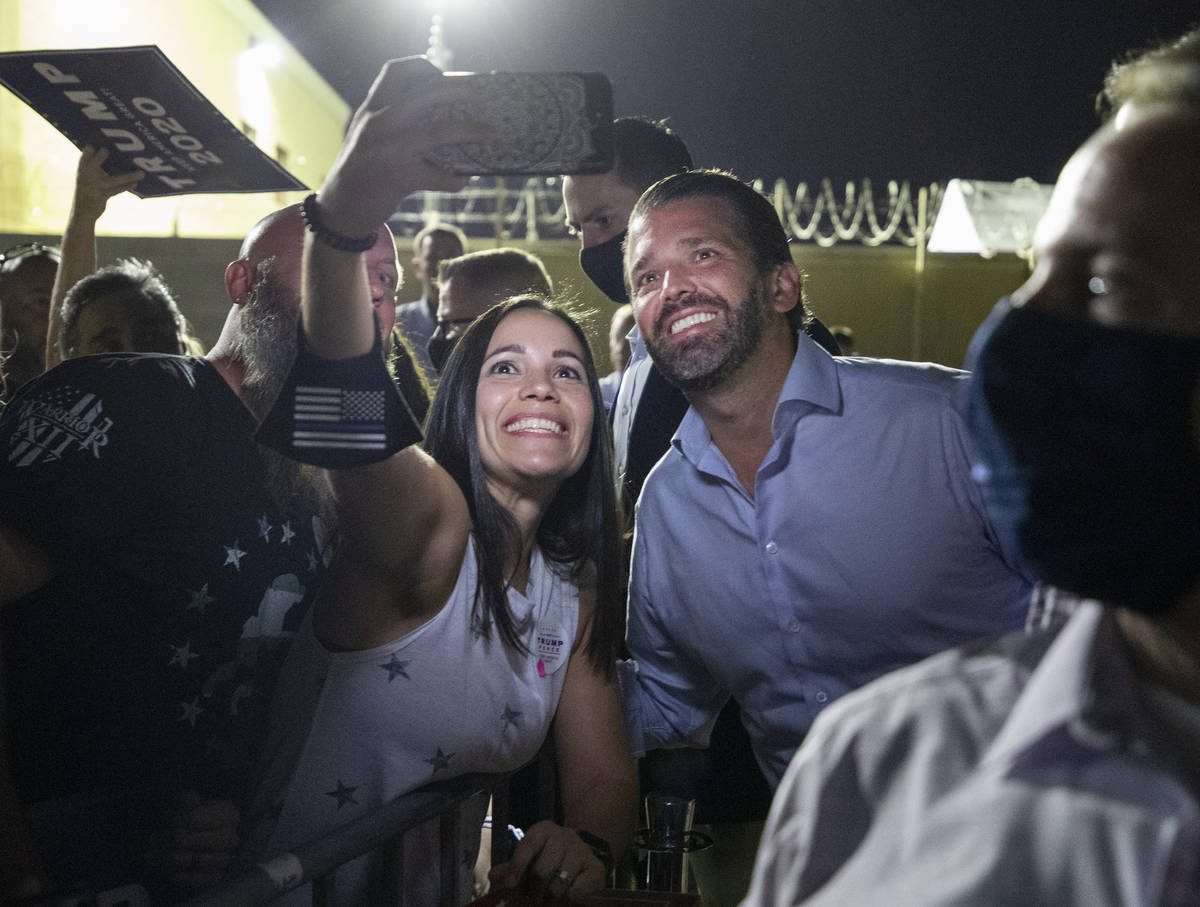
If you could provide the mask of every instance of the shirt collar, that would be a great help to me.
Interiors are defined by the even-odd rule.
[[[836,413],[841,411],[842,399],[836,360],[806,335],[800,334],[794,356],[772,418],[772,434],[777,439],[788,431],[802,415],[814,408]],[[690,406],[672,439],[672,444],[693,462],[698,462],[711,437],[701,418]]]
[[[798,337],[797,349],[778,401],[772,423],[774,436],[779,437],[786,429],[790,428],[801,415],[813,409],[819,409],[834,413],[841,412],[842,401],[837,362],[830,354],[805,334],[801,333]]]
[[[630,346],[631,350],[631,362],[633,355],[640,359],[646,353],[644,342],[638,326],[635,322],[625,337]]]
[[[1112,615],[1099,602],[1083,602],[1048,645],[1000,731],[988,748],[984,761],[998,761],[1011,775],[1032,778],[1069,764],[1082,765],[1085,761],[1110,752],[1127,752],[1138,755],[1172,763],[1176,761],[1169,752],[1151,744],[1156,735],[1133,668]]]

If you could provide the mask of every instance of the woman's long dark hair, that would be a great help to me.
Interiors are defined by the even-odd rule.
[[[494,625],[506,646],[524,650],[507,603],[508,576],[504,573],[505,558],[514,548],[515,525],[511,516],[490,494],[479,450],[475,418],[477,385],[490,342],[499,322],[516,309],[531,309],[548,312],[566,323],[583,348],[585,370],[594,412],[587,456],[577,472],[565,480],[543,516],[535,540],[553,569],[579,586],[595,585],[596,605],[587,657],[609,677],[623,644],[625,609],[619,539],[622,524],[615,488],[610,434],[595,367],[584,332],[566,310],[539,297],[521,296],[492,307],[463,334],[442,373],[426,427],[425,449],[457,482],[468,503],[473,526],[478,575],[474,610],[485,627]]]

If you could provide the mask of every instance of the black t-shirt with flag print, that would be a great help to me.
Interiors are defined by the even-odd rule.
[[[253,439],[255,421],[212,364],[201,358],[130,354],[71,359],[25,387],[0,416],[0,522],[46,547],[57,570],[50,583],[5,610],[3,632],[8,744],[20,795],[27,804],[54,798],[88,804],[86,810],[129,809],[126,832],[171,804],[157,801],[187,787],[206,797],[240,798],[252,777],[269,696],[287,641],[311,598],[320,563],[311,515],[283,511],[270,492],[262,450]]]

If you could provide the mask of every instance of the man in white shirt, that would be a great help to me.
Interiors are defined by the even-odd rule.
[[[1200,744],[1200,356],[1200,30],[1113,70],[1104,94],[1116,114],[1067,162],[1035,239],[1036,271],[986,322],[975,342],[968,420],[981,452],[976,469],[998,527],[1044,581],[1086,598],[1062,626],[942,654],[850,694],[822,714],[782,780],[763,839],[747,904],[1162,905],[1196,904],[1200,886],[1200,793],[1194,759]]]

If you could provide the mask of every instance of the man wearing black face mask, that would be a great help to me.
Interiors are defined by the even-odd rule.
[[[1116,114],[1067,163],[1036,237],[1037,270],[985,324],[976,340],[968,417],[981,452],[977,468],[996,525],[1044,581],[1082,599],[1061,627],[944,653],[846,696],[819,718],[778,789],[747,904],[1196,904],[1200,882],[1200,571],[1200,34],[1200,29],[1112,71],[1104,97]]]
[[[621,305],[629,301],[623,274],[622,247],[629,215],[641,193],[660,178],[692,168],[692,159],[683,141],[662,123],[636,118],[618,118],[613,125],[614,165],[611,172],[563,177],[564,206],[570,228],[581,237],[580,266],[592,282],[613,301]],[[654,369],[636,328],[630,334],[631,355],[612,412],[615,464],[631,505],[636,500],[646,475],[669,445],[670,439],[688,406],[686,399]]]
[[[691,169],[694,163],[685,144],[665,123],[630,117],[613,121],[614,165],[611,172],[563,177],[564,206],[570,228],[581,238],[580,266],[590,280],[615,303],[628,304],[629,298],[624,278],[623,247],[628,219],[641,193],[662,178]],[[696,820],[700,825],[738,823],[764,818],[771,793],[755,762],[737,703],[732,701],[721,711],[706,750],[684,748],[649,751],[639,764],[643,791],[660,791],[697,798]],[[670,446],[671,439],[689,405],[682,392],[667,381],[652,362],[636,325],[627,335],[630,352],[609,413],[613,431],[614,461],[630,514],[649,471]],[[721,849],[736,833],[732,826],[716,830],[717,852],[698,857],[697,872],[703,872],[707,858],[719,863],[728,856]]]
[[[461,336],[473,321],[494,305],[512,296],[530,293],[549,297],[553,295],[552,282],[541,260],[532,254],[510,247],[479,251],[441,262],[437,276],[438,298],[436,325],[427,347],[431,363],[439,375]]]

